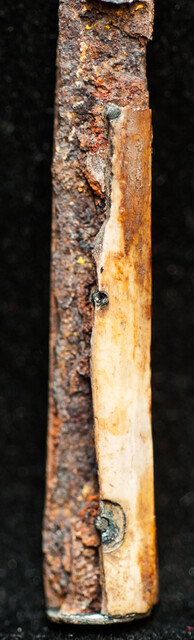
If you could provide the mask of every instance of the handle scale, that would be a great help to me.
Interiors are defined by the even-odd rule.
[[[117,117],[111,118],[109,128],[109,148],[111,152],[109,159],[109,172],[111,179],[109,198],[110,206],[96,255],[96,262],[98,278],[98,290],[107,296],[107,305],[96,305],[92,337],[91,368],[97,459],[101,500],[120,506],[125,518],[124,534],[119,536],[120,523],[118,527],[118,543],[104,544],[102,533],[103,612],[112,615],[147,612],[155,601],[157,592],[153,463],[151,425],[150,347],[151,331],[151,184],[151,145],[152,137],[150,109],[136,110],[126,107],[121,109]]]

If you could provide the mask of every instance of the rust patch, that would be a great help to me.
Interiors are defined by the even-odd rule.
[[[117,176],[120,186],[121,192],[120,215],[120,222],[122,226],[124,235],[125,251],[127,255],[134,244],[135,245],[137,256],[137,261],[141,271],[142,268],[143,256],[148,249],[150,260],[150,220],[148,216],[150,201],[151,167],[151,144],[152,140],[151,121],[151,115],[149,110],[137,110],[130,113],[123,127],[119,127],[119,145],[117,141],[117,146],[115,162],[115,167],[118,166],[119,176]],[[125,149],[126,147],[128,152],[126,158]],[[140,272],[140,280],[144,273]]]

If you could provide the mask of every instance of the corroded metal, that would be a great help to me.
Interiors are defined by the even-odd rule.
[[[123,4],[131,4],[137,1],[138,0],[99,0],[97,1],[108,2],[112,2],[114,4],[118,4],[116,5]],[[145,0],[142,1],[145,2]]]
[[[96,519],[95,523],[96,527],[101,533],[101,542],[103,546],[103,552],[109,553],[117,549],[122,543],[125,535],[126,527],[126,517],[123,509],[119,504],[111,502],[107,500],[100,500],[100,515]]]
[[[57,62],[57,79],[53,171],[53,216],[51,294],[49,415],[47,470],[47,485],[43,538],[44,558],[45,592],[49,615],[54,619],[70,621],[82,621],[82,611],[87,617],[97,616],[96,623],[109,622],[111,617],[101,615],[102,597],[101,591],[102,571],[99,555],[100,536],[94,524],[99,511],[99,493],[93,425],[93,416],[89,366],[91,333],[94,313],[91,297],[93,292],[97,291],[96,270],[93,253],[95,239],[105,220],[110,188],[111,170],[107,163],[108,133],[108,122],[118,116],[120,109],[128,105],[135,109],[143,109],[148,107],[148,96],[146,76],[146,42],[152,36],[153,2],[134,2],[116,7],[112,3],[81,0],[59,0],[59,32]],[[99,304],[93,293],[93,303]],[[132,613],[126,619],[132,619],[136,613]]]
[[[151,611],[150,609],[144,616],[133,613],[126,616],[111,616],[103,614],[71,614],[63,613],[61,610],[49,608],[47,612],[49,616],[54,622],[58,623],[75,624],[79,625],[79,624],[88,626],[89,625],[109,625],[113,624],[130,622],[141,619],[142,617],[146,617],[150,615]]]

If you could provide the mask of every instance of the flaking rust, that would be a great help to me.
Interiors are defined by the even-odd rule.
[[[146,76],[146,44],[152,34],[153,6],[151,1],[117,5],[104,1],[61,0],[59,6],[59,27],[53,171],[53,217],[51,295],[49,413],[46,497],[43,537],[45,592],[48,612],[52,619],[59,621],[108,623],[115,620],[130,619],[148,612],[156,600],[157,589],[151,432],[149,412],[150,400],[150,371],[149,367],[150,327],[150,170],[151,129]],[[103,414],[101,389],[108,390],[104,403],[110,408],[110,393],[115,408],[115,371],[120,361],[108,360],[111,337],[113,356],[121,337],[123,362],[132,385],[129,405],[111,421]],[[113,253],[107,249],[106,237],[115,216],[118,243],[116,253],[111,239]],[[90,381],[90,343],[93,323],[92,370],[93,404]],[[129,415],[132,399],[132,388],[136,388],[132,421]],[[110,491],[111,473],[107,475],[107,467],[115,476],[115,488]],[[123,494],[123,465],[128,474],[126,486]],[[120,433],[117,457],[111,438],[115,440]],[[104,532],[100,531],[99,518],[104,521]],[[128,352],[133,362],[129,375]],[[104,361],[103,380],[101,367],[102,357]],[[123,394],[118,401],[122,410]],[[105,362],[113,369],[106,370]],[[112,537],[109,547],[105,542]],[[132,435],[131,447],[129,431]]]

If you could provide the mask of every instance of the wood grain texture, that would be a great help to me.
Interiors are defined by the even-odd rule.
[[[93,320],[91,292],[96,286],[96,271],[93,251],[96,238],[106,218],[107,200],[110,191],[108,125],[105,107],[111,103],[123,108],[129,105],[134,109],[145,109],[148,105],[148,96],[146,74],[146,43],[152,34],[153,12],[153,0],[143,3],[134,2],[128,5],[115,6],[111,4],[84,0],[59,0],[59,32],[57,56],[57,78],[53,170],[53,222],[52,241],[49,415],[46,496],[43,537],[45,591],[47,606],[64,615],[90,615],[101,612],[103,574],[99,557],[100,537],[95,526],[95,519],[99,511],[99,492],[93,422],[93,413],[90,377],[90,343]]]

